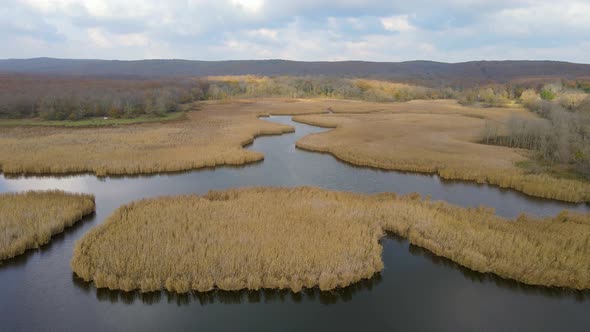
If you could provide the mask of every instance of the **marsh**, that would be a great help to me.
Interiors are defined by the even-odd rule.
[[[411,246],[404,239],[388,236],[382,240],[384,270],[369,285],[363,283],[326,294],[313,290],[295,297],[276,291],[245,293],[229,296],[222,292],[178,296],[164,292],[147,295],[99,290],[72,275],[70,264],[75,244],[83,235],[100,224],[120,206],[144,198],[193,193],[204,194],[211,190],[251,186],[290,186],[312,185],[328,189],[368,193],[395,192],[402,195],[417,192],[464,207],[491,206],[501,217],[514,218],[523,212],[538,216],[554,216],[564,209],[586,213],[590,212],[589,206],[535,198],[510,190],[469,182],[446,181],[435,175],[396,172],[354,166],[339,161],[329,155],[304,151],[295,147],[295,141],[309,134],[322,132],[327,130],[293,122],[290,117],[278,116],[263,120],[295,127],[295,132],[278,136],[258,137],[247,149],[265,154],[264,161],[239,167],[218,167],[184,173],[131,177],[109,177],[99,178],[90,175],[2,178],[0,185],[2,191],[57,189],[96,194],[97,214],[65,232],[46,246],[0,266],[0,278],[5,286],[0,289],[2,312],[11,317],[7,329],[43,329],[49,326],[64,329],[82,328],[96,330],[131,327],[149,330],[196,328],[239,328],[245,325],[262,330],[288,329],[296,330],[313,323],[315,327],[346,328],[367,326],[415,329],[519,329],[554,330],[565,324],[582,329],[588,324],[585,313],[590,307],[588,293],[550,288],[532,287],[464,269],[417,247]],[[552,320],[541,324],[538,318],[538,312],[551,312]],[[299,318],[304,315],[309,318],[304,322]]]

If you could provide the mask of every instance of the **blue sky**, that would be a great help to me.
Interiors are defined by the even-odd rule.
[[[391,1],[323,0],[275,1],[259,0],[170,0],[166,1],[146,0],[3,0],[0,9],[0,58],[19,58],[42,57],[120,59],[173,58],[208,60],[239,59],[343,60],[398,61],[419,59],[452,62],[475,60],[544,59],[590,63],[590,0],[561,1],[503,0]]]

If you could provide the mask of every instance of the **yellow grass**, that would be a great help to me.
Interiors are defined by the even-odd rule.
[[[188,112],[184,121],[161,123],[140,124],[103,128],[65,128],[25,127],[3,128],[0,132],[0,171],[9,174],[55,174],[88,172],[100,175],[125,175],[181,171],[221,165],[237,165],[261,160],[265,157],[259,152],[243,149],[243,145],[250,143],[257,135],[279,134],[293,131],[292,127],[268,122],[256,118],[264,115],[305,114],[325,112],[334,102],[327,100],[316,100],[276,99],[240,100],[229,102],[205,102],[186,107],[201,110],[194,112]],[[343,110],[349,110],[360,104],[356,102],[343,103]],[[367,107],[376,107],[377,103],[366,103]]]
[[[408,238],[410,242],[479,272],[489,272],[530,284],[586,289],[590,288],[590,244],[587,236],[590,231],[590,215],[571,215],[565,212],[552,219],[536,220],[523,216],[511,221],[498,217],[488,208],[465,209],[438,202],[422,201],[417,194],[401,197],[391,194],[366,195],[302,187],[298,188],[254,188],[212,192],[204,196],[181,196],[142,200],[119,208],[105,223],[91,231],[77,243],[71,264],[75,273],[86,281],[93,280],[97,287],[148,292],[164,288],[172,292],[206,291],[216,288],[227,290],[271,288],[287,288],[297,292],[304,288],[319,286],[323,290],[344,287],[374,274],[383,268],[379,240],[387,230]],[[393,265],[390,273],[396,273]]]
[[[122,126],[118,127],[73,129],[59,128],[7,128],[0,130],[0,164],[2,172],[15,174],[28,173],[63,173],[90,172],[100,175],[135,174],[180,171],[219,165],[236,165],[261,160],[265,157],[260,153],[243,149],[243,145],[248,144],[258,135],[277,134],[293,131],[293,127],[271,123],[257,119],[258,111],[241,111],[238,103],[232,107],[205,105],[205,110],[187,113],[186,121],[165,123]]]
[[[84,216],[93,212],[95,208],[93,195],[70,194],[59,191],[47,191],[45,192],[30,192],[14,194],[0,194],[0,261],[21,254],[27,249],[36,248],[49,242],[52,235],[63,232],[64,228],[71,226]]]
[[[297,142],[299,148],[330,153],[338,158],[355,164],[395,170],[437,173],[443,178],[475,181],[514,189],[536,196],[574,202],[590,202],[590,183],[572,179],[560,179],[547,175],[530,174],[515,165],[529,159],[525,151],[504,147],[479,144],[486,120],[502,122],[514,115],[521,117],[535,117],[532,113],[520,108],[478,108],[462,106],[452,100],[416,101],[401,103],[380,103],[327,99],[275,99],[250,99],[227,102],[204,102],[193,105],[199,112],[188,112],[186,121],[105,128],[68,129],[64,128],[6,128],[0,131],[0,169],[6,173],[57,173],[90,172],[100,175],[119,175],[181,171],[210,166],[242,164],[261,160],[265,157],[260,153],[243,149],[243,145],[252,141],[257,135],[276,134],[292,131],[292,127],[264,121],[256,118],[262,115],[296,115],[295,121],[336,128],[329,132],[307,136]]]
[[[385,105],[382,110],[365,114],[332,114],[297,116],[293,120],[313,125],[336,128],[332,131],[305,136],[297,142],[297,147],[309,150],[330,153],[340,159],[354,164],[392,170],[437,173],[443,178],[476,181],[480,183],[488,183],[521,191],[530,195],[573,202],[590,202],[590,183],[586,181],[556,178],[549,175],[529,174],[515,164],[529,159],[525,151],[505,147],[480,144],[486,119],[500,122],[507,121],[511,116],[534,117],[532,113],[518,108],[504,109],[463,107],[452,101],[413,101],[411,102]]]

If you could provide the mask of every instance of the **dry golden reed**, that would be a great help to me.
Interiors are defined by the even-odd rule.
[[[264,115],[309,114],[325,112],[336,102],[339,110],[347,111],[358,108],[360,103],[356,102],[275,98],[271,99],[204,102],[184,106],[184,108],[199,110],[187,113],[186,121],[143,124],[96,128],[13,127],[0,130],[0,171],[7,174],[57,174],[89,172],[100,176],[109,175],[129,175],[181,171],[221,165],[238,165],[263,160],[264,154],[242,148],[259,135],[281,134],[294,131],[292,127],[261,120],[257,118]],[[374,110],[378,103],[365,103],[366,111]]]
[[[71,194],[60,191],[45,191],[37,192],[0,194],[0,261],[23,253],[26,249],[36,248],[49,242],[52,235],[63,232],[64,228],[72,225],[84,216],[93,213],[95,208],[94,196],[82,194]]]
[[[342,160],[358,165],[393,170],[435,173],[445,179],[467,180],[496,185],[502,187],[515,189],[530,195],[535,196],[572,202],[590,202],[590,182],[581,180],[563,179],[544,174],[530,174],[515,165],[519,162],[529,160],[527,151],[504,147],[479,144],[486,119],[500,122],[508,120],[512,115],[530,117],[535,115],[520,109],[479,109],[460,106],[450,101],[413,101],[385,110],[368,114],[333,114],[297,116],[293,120],[312,125],[337,128],[327,132],[305,136],[296,143],[297,147],[308,150],[329,153]]]
[[[249,143],[258,135],[283,133],[293,131],[292,127],[264,121],[256,118],[262,115],[295,115],[325,113],[431,112],[441,109],[454,112],[467,111],[476,115],[477,110],[459,106],[455,102],[443,101],[428,101],[404,103],[380,103],[325,99],[288,99],[271,98],[227,101],[205,102],[184,106],[189,109],[193,108],[201,110],[188,113],[185,121],[130,125],[101,128],[52,128],[32,127],[4,128],[0,133],[0,171],[10,174],[35,174],[90,172],[99,175],[118,175],[180,171],[226,164],[242,164],[263,159],[263,154],[243,149],[243,145]],[[486,114],[499,113],[491,109],[486,109]]]
[[[248,144],[258,135],[277,134],[294,131],[292,127],[257,119],[258,111],[241,111],[237,103],[234,107],[206,110],[188,113],[186,121],[122,126],[103,128],[38,128],[34,127],[6,128],[0,131],[0,171],[10,174],[42,174],[90,172],[101,176],[168,172],[188,170],[211,166],[226,165],[236,165],[261,160],[265,157],[259,152],[243,149],[243,145]]]
[[[475,181],[518,190],[530,195],[573,202],[590,202],[590,182],[557,178],[549,175],[529,174],[515,164],[529,159],[526,151],[504,147],[479,144],[486,121],[505,121],[513,116],[526,118],[536,116],[522,108],[479,108],[462,106],[452,100],[418,100],[402,103],[380,103],[330,99],[290,99],[270,98],[195,103],[192,107],[202,110],[188,113],[186,122],[160,123],[103,128],[70,129],[66,128],[6,128],[0,132],[0,170],[5,173],[63,173],[90,172],[100,175],[121,175],[180,171],[227,164],[235,165],[261,160],[265,157],[259,152],[243,149],[243,145],[249,143],[258,135],[292,132],[292,127],[264,121],[256,118],[262,115],[297,115],[294,120],[310,124],[337,128],[329,132],[307,136],[296,142],[299,148],[330,153],[338,158],[354,164],[394,170],[438,173],[442,178]]]
[[[97,287],[126,290],[138,289],[144,292],[166,289],[173,292],[206,291],[216,288],[227,290],[271,288],[291,289],[295,292],[314,286],[327,290],[345,286],[371,276],[383,268],[380,240],[386,230],[407,237],[410,242],[479,272],[489,272],[530,284],[590,289],[590,244],[587,235],[590,231],[590,216],[561,213],[558,217],[539,220],[523,216],[511,221],[496,216],[489,208],[466,209],[439,202],[422,201],[417,194],[399,197],[394,194],[370,195],[330,191],[308,187],[294,188],[251,188],[213,192],[203,196],[191,195],[142,200],[119,208],[106,222],[88,233],[76,245],[71,265],[75,273],[86,281],[93,280]]]

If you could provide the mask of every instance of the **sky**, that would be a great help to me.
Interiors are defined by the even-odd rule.
[[[207,60],[250,59],[282,59],[308,61],[328,61],[351,60],[382,61],[432,60],[446,62],[458,62],[476,60],[559,60],[590,64],[590,0],[443,0],[439,1],[413,0],[409,1],[307,0],[166,0],[2,0],[0,6],[0,58],[25,58],[42,57],[133,60],[150,58]]]

